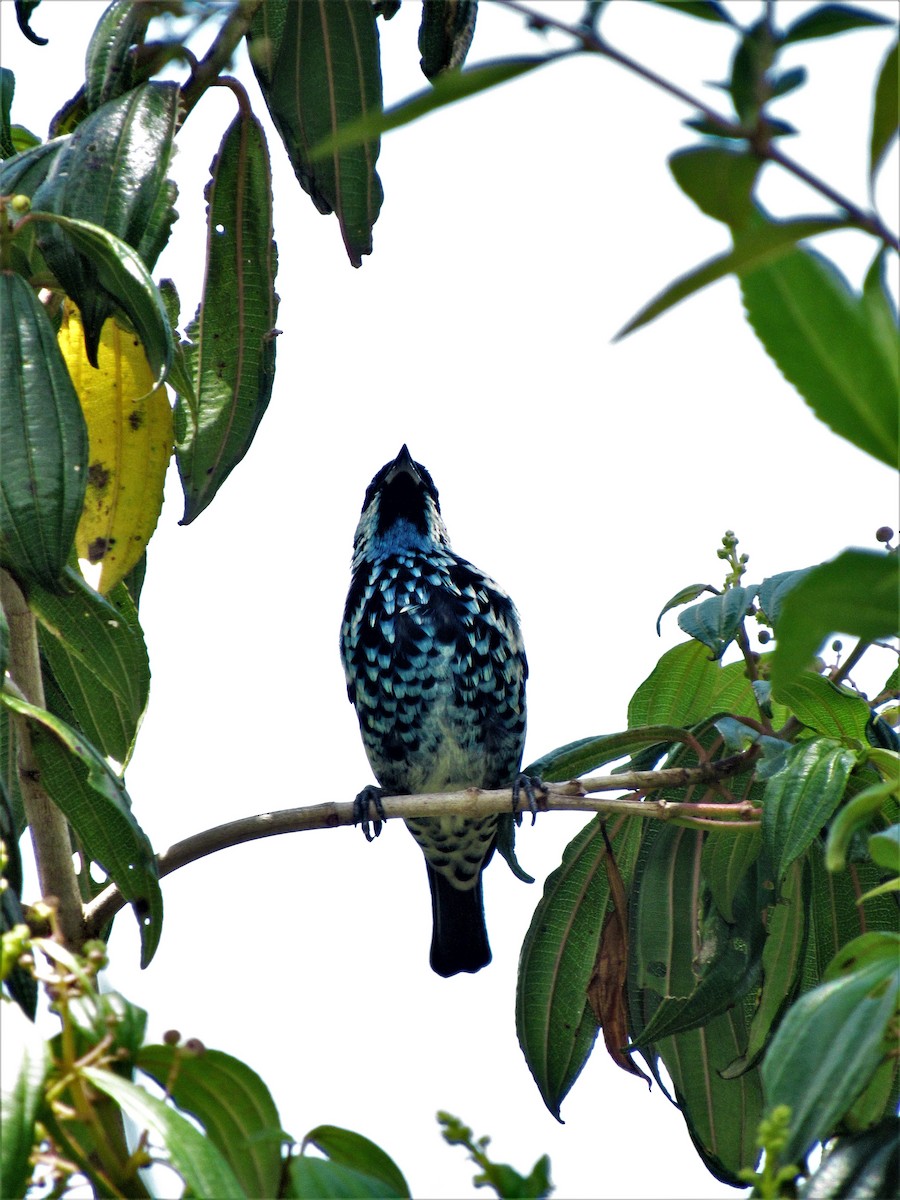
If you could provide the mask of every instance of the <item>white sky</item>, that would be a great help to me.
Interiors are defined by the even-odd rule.
[[[715,552],[724,529],[735,529],[751,558],[749,580],[831,557],[849,544],[873,546],[877,526],[898,523],[894,474],[829,433],[779,375],[743,321],[736,283],[727,279],[616,347],[610,337],[672,278],[729,245],[725,228],[703,217],[672,183],[665,156],[695,139],[680,123],[690,111],[610,64],[586,58],[555,65],[385,137],[379,167],[386,194],[372,255],[357,272],[347,264],[335,219],[321,217],[300,190],[259,100],[273,159],[281,304],[275,396],[250,453],[195,525],[180,529],[181,493],[172,474],[140,609],[154,671],[151,702],[127,781],[139,821],[160,850],[197,830],[255,812],[352,796],[371,779],[336,651],[355,523],[368,480],[405,442],[435,477],[454,548],[498,579],[519,605],[531,667],[527,761],[571,739],[623,729],[628,699],[667,647],[683,639],[671,614],[658,640],[653,626],[661,605],[685,583],[723,578]],[[551,1154],[557,1197],[721,1197],[735,1194],[701,1166],[677,1110],[596,1052],[563,1107],[564,1127],[546,1113],[515,1040],[514,1001],[517,955],[544,880],[585,818],[559,814],[522,829],[518,855],[538,884],[519,884],[498,858],[485,876],[486,912],[495,962],[480,974],[442,980],[429,971],[430,907],[422,857],[403,827],[390,825],[374,847],[350,829],[268,839],[209,858],[165,880],[166,926],[157,959],[141,974],[134,921],[122,913],[112,936],[113,985],[149,1010],[151,1040],[172,1027],[246,1060],[271,1086],[285,1128],[299,1139],[316,1124],[335,1123],[368,1135],[395,1157],[417,1197],[474,1196],[472,1163],[442,1143],[433,1113],[446,1108],[492,1140],[491,1153],[526,1173],[541,1153]],[[802,130],[787,151],[863,204],[872,79],[890,43],[890,32],[865,31],[788,50],[783,64],[807,63],[811,82],[775,110]],[[37,9],[32,24],[52,42],[37,49],[18,35],[11,0],[1,0],[2,59],[17,74],[13,118],[39,133],[82,80],[82,52],[104,4],[56,0]],[[732,42],[726,29],[618,0],[603,20],[607,38],[691,91],[725,75]],[[206,171],[235,106],[225,90],[207,96],[178,139],[179,225],[156,274],[174,276],[187,320],[201,290]],[[416,38],[419,5],[410,0],[381,32],[386,103],[421,89]],[[516,16],[484,4],[470,61],[541,47]],[[808,189],[766,169],[761,196],[775,213],[828,211]],[[875,250],[860,234],[821,241],[858,285]],[[896,145],[877,194],[889,224],[897,214]],[[811,6],[797,0],[775,7],[783,24]],[[747,24],[760,10],[755,0],[728,5]],[[883,663],[858,682],[875,690],[888,672]],[[864,7],[895,17],[896,4],[875,0]],[[553,6],[577,20],[581,3]],[[245,62],[239,74],[258,97]]]

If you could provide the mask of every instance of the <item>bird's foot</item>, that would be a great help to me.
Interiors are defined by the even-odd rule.
[[[532,825],[535,824],[539,803],[538,793],[544,794],[546,790],[542,781],[538,776],[530,776],[523,774],[519,774],[512,783],[512,810],[517,825],[521,825],[522,818],[521,805],[521,797],[524,792],[532,818]]]
[[[384,809],[381,798],[384,790],[374,785],[366,785],[354,800],[354,825],[361,824],[365,839],[370,842],[380,835],[385,817]],[[374,810],[375,814],[374,819],[370,817],[370,804]]]

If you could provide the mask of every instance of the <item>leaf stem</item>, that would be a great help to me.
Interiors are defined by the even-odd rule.
[[[246,35],[257,9],[261,6],[262,0],[240,0],[225,22],[206,55],[195,67],[181,94],[181,102],[185,115],[189,114],[205,91],[216,81],[221,71],[230,63],[239,43]]]

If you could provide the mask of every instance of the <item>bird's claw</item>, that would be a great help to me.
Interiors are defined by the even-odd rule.
[[[512,810],[517,827],[521,825],[522,815],[520,804],[522,793],[525,795],[532,818],[532,825],[534,825],[539,807],[538,793],[544,794],[546,790],[542,781],[538,776],[530,776],[523,774],[519,774],[512,783]]]
[[[381,788],[374,785],[366,785],[354,800],[354,825],[361,824],[366,841],[371,842],[380,835],[385,817],[384,809],[381,798],[383,793]],[[374,808],[375,814],[374,820],[370,818],[370,805]]]

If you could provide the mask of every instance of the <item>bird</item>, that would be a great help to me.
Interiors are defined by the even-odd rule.
[[[350,584],[341,625],[340,646],[349,699],[355,708],[368,761],[379,786],[364,788],[356,798],[356,813],[369,840],[369,804],[383,817],[379,796],[512,786],[514,813],[523,786],[534,814],[533,780],[519,774],[525,738],[527,662],[516,608],[508,595],[492,578],[452,551],[434,482],[425,467],[413,460],[405,443],[396,458],[379,469],[368,487],[355,533]],[[492,958],[484,917],[482,876],[497,843],[498,815],[476,818],[451,815],[407,819],[405,824],[424,853],[432,901],[433,929],[429,964],[440,977],[481,970]]]

